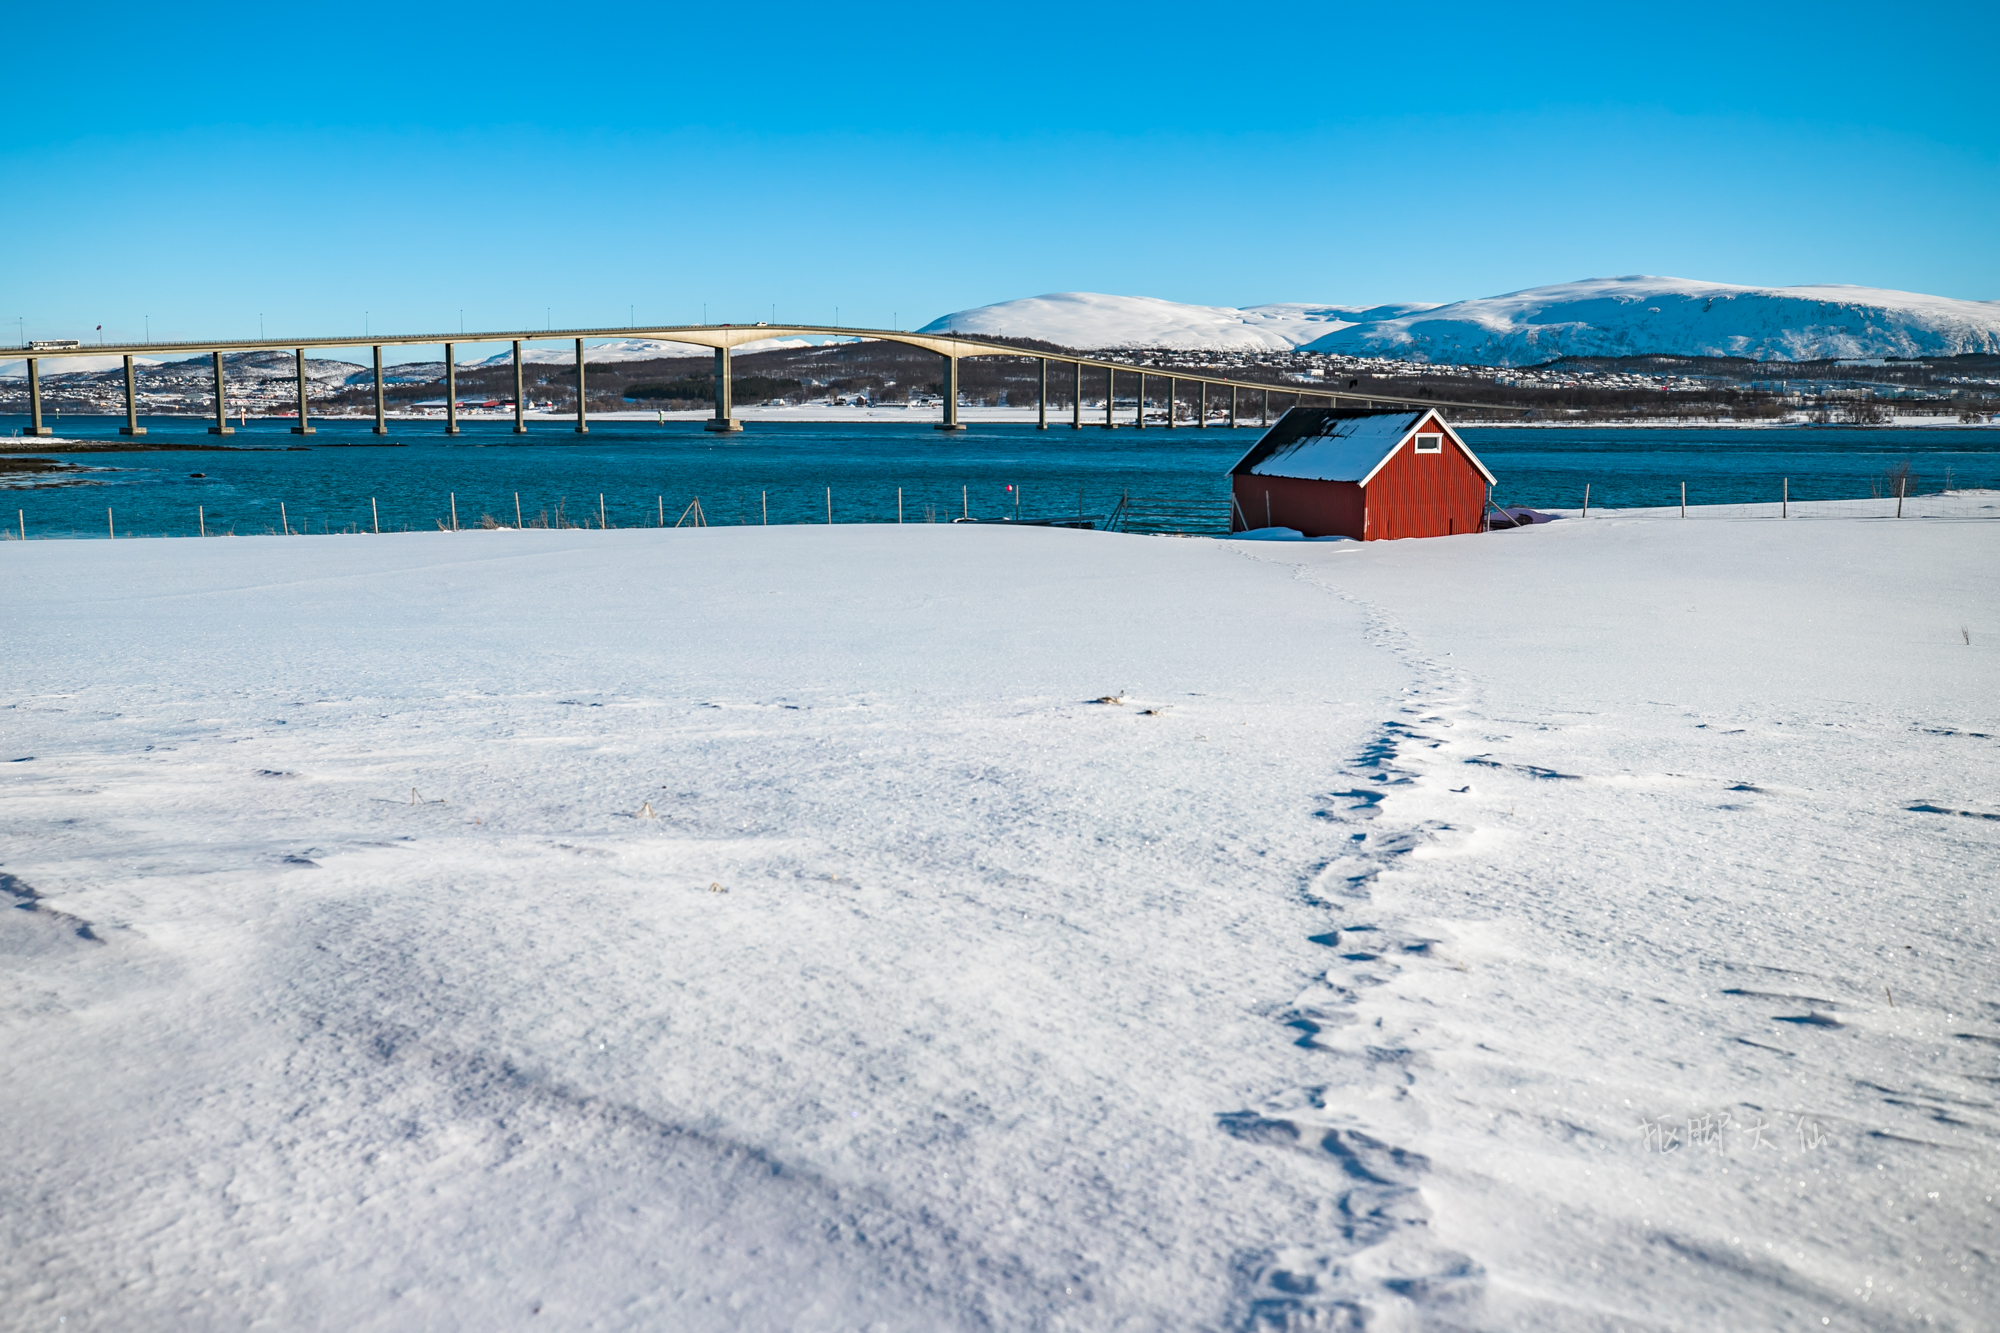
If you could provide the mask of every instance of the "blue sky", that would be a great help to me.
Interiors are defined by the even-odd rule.
[[[311,7],[111,4],[27,8],[9,15],[12,129],[0,150],[0,319],[35,336],[170,337],[359,333],[465,328],[769,319],[912,327],[954,308],[1077,288],[1203,302],[1448,300],[1585,277],[1647,272],[1747,283],[1843,282],[2000,299],[2000,120],[1985,101],[2000,6],[1681,5],[1655,8],[1592,6],[1103,5],[1064,9],[858,4]]]

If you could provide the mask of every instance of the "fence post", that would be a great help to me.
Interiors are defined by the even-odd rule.
[[[1781,493],[1781,519],[1788,519],[1788,477],[1783,479]]]
[[[768,491],[761,491],[760,495],[762,507],[762,519],[763,525],[768,525]]]
[[[1589,505],[1590,484],[1586,483],[1581,517],[1587,518]]]
[[[1896,518],[1900,519],[1903,505],[1903,500],[1907,484],[1907,474],[1898,477],[1898,491],[1896,513]]]
[[[900,525],[904,522],[903,515],[903,489],[899,487],[897,492],[898,498],[898,524]],[[1046,428],[1045,424],[1042,428]]]
[[[833,520],[832,515],[830,486],[826,488],[826,501],[827,523],[832,526]]]
[[[1681,486],[1680,517],[1686,519],[1686,509],[1687,505],[1686,496],[1686,484],[1682,481]]]

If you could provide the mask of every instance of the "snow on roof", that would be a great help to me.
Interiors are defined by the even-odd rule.
[[[1450,426],[1433,411],[1372,412],[1325,408],[1292,408],[1231,468],[1231,473],[1316,480],[1365,483],[1426,420],[1434,420],[1490,484],[1496,480]]]

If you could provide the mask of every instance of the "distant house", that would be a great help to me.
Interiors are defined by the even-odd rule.
[[[1284,414],[1232,469],[1231,531],[1276,527],[1296,529],[1307,537],[1337,536],[1374,540],[1453,535],[1480,531],[1494,477],[1435,410],[1386,412],[1325,408],[1294,408]]]

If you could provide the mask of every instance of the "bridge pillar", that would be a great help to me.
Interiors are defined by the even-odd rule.
[[[1167,400],[1167,411],[1166,428],[1171,429],[1176,427],[1175,416],[1177,409],[1178,379],[1169,376],[1169,384]]]
[[[380,345],[375,345],[373,349],[375,420],[372,432],[378,435],[387,434],[382,349]]]
[[[1048,387],[1048,359],[1044,357],[1039,359],[1038,422],[1038,430],[1048,430],[1047,413]]]
[[[1229,413],[1229,427],[1233,430],[1239,427],[1238,414],[1239,391],[1237,386],[1231,385]]]
[[[299,424],[291,429],[291,433],[303,435],[314,434],[315,430],[309,424],[305,369],[304,365],[305,357],[303,348],[295,348],[295,372],[299,418]]]
[[[137,425],[133,358],[126,354],[123,358],[127,424],[118,430],[121,435],[134,436],[146,434],[146,429]]]
[[[583,340],[577,337],[574,341],[577,400],[577,422],[574,428],[575,433],[588,433],[586,398],[586,376]]]
[[[1106,395],[1104,429],[1111,430],[1116,429],[1113,413],[1113,408],[1115,397],[1115,369],[1107,366],[1107,388]]]
[[[52,429],[43,424],[39,383],[39,369],[38,358],[30,357],[26,359],[29,388],[31,422],[25,433],[32,436],[47,436],[52,434]]]
[[[1198,428],[1206,429],[1207,425],[1207,393],[1208,385],[1205,380],[1200,382],[1198,393]]]
[[[1269,409],[1270,395],[1269,390],[1262,390],[1260,418],[1260,427],[1269,428]]]
[[[1145,425],[1144,419],[1146,380],[1146,374],[1141,370],[1138,374],[1138,382],[1135,405],[1135,414],[1134,425],[1135,429],[1143,429]]]
[[[512,343],[514,380],[514,396],[515,416],[514,433],[526,433],[525,413],[523,361],[521,340],[515,339]]]
[[[227,405],[223,365],[223,354],[216,350],[212,355],[216,420],[216,425],[210,427],[208,433],[218,435],[233,435],[233,428],[228,426],[226,418]]]
[[[455,435],[460,433],[457,417],[455,349],[454,344],[447,342],[444,346],[446,377],[447,405],[447,425],[445,433]]]
[[[942,431],[959,431],[966,428],[959,423],[957,416],[959,388],[957,358],[949,355],[943,355],[943,418],[935,429]]]
[[[1083,367],[1081,361],[1073,363],[1074,378],[1072,412],[1072,429],[1083,428],[1081,400],[1082,395]]]
[[[734,432],[743,430],[741,422],[733,417],[733,388],[731,364],[731,348],[718,346],[715,350],[714,373],[715,417],[704,425],[704,429],[713,432]]]

